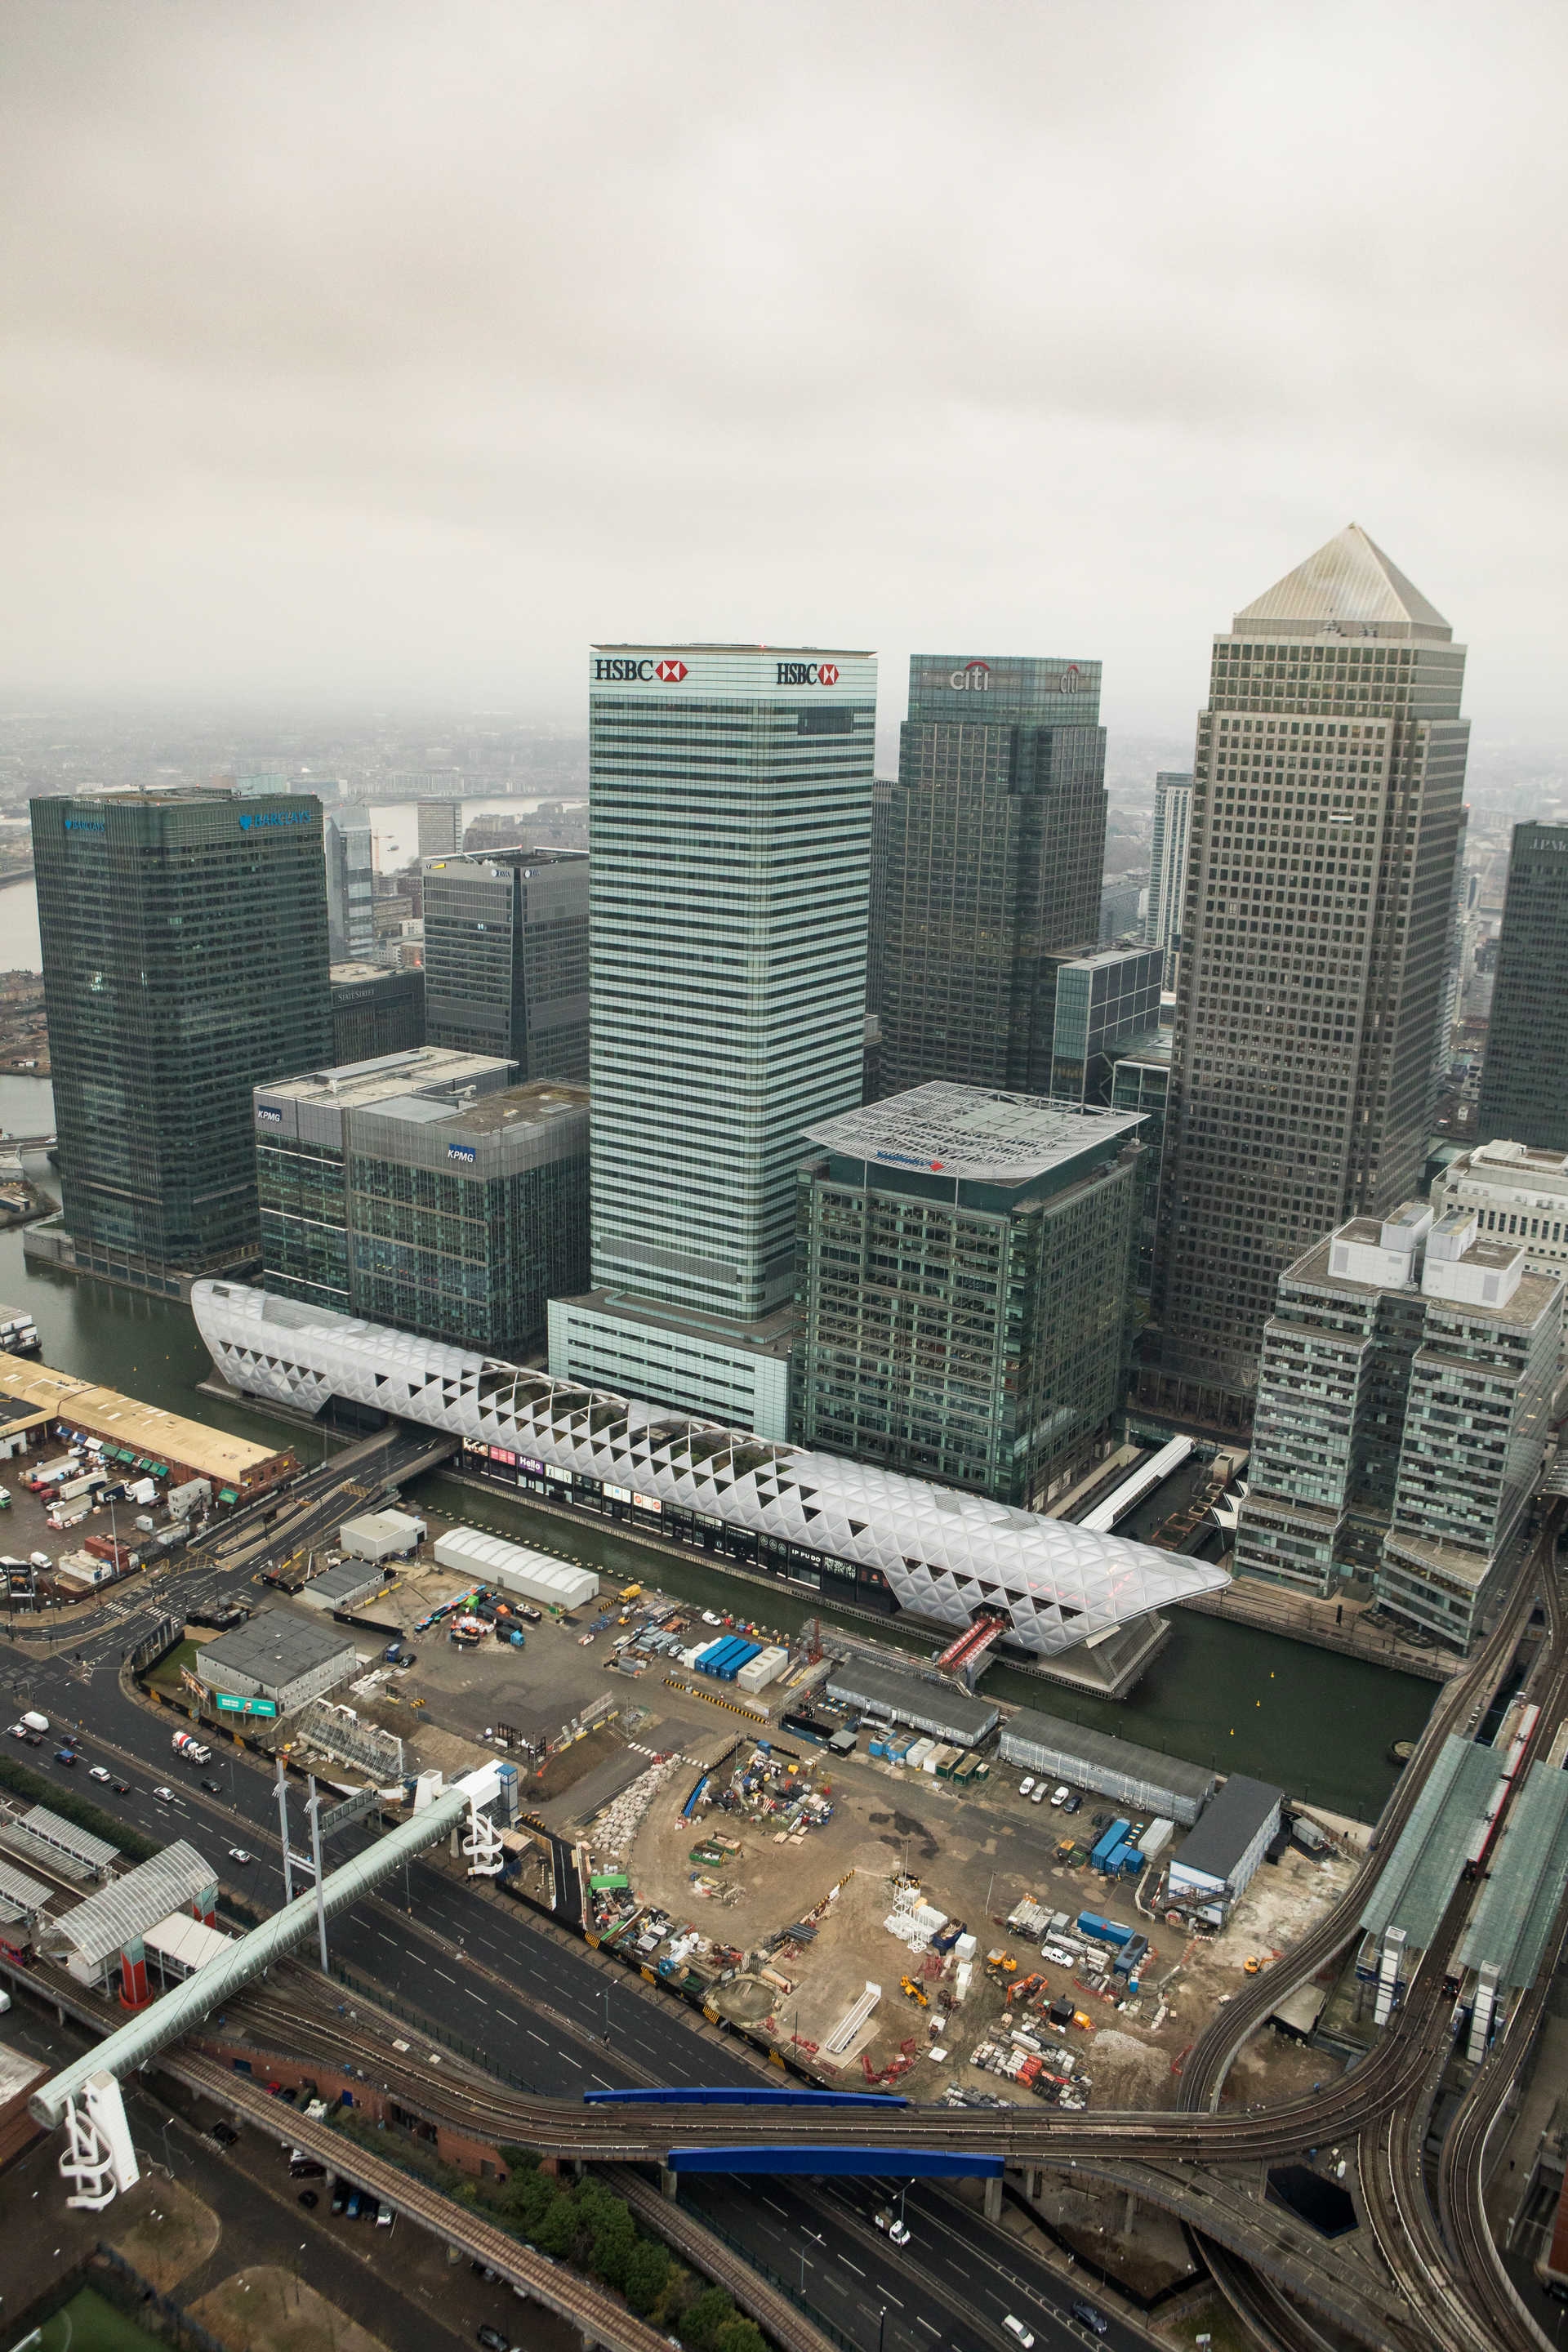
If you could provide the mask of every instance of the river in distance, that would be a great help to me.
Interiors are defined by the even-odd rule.
[[[1223,1620],[1174,1610],[1172,1637],[1127,1702],[1094,1701],[1001,1664],[985,1672],[982,1693],[1091,1726],[1224,1771],[1240,1770],[1279,1784],[1292,1794],[1362,1820],[1374,1819],[1396,1775],[1386,1755],[1390,1742],[1419,1733],[1438,1685]],[[46,1363],[250,1438],[314,1456],[313,1438],[256,1410],[195,1393],[212,1368],[185,1307],[25,1265],[20,1231],[0,1234],[0,1303],[25,1307],[37,1318]],[[807,1595],[729,1578],[674,1549],[657,1554],[586,1517],[566,1518],[440,1477],[426,1485],[432,1507],[578,1558],[621,1581],[652,1581],[700,1607],[727,1610],[793,1633],[817,1606]],[[0,1076],[0,1126],[14,1133],[45,1133],[53,1124],[47,1082]],[[904,1629],[885,1634],[916,1654],[930,1655],[931,1641]],[[47,1160],[29,1156],[26,1172],[48,1190],[58,1190]],[[863,1635],[875,1629],[846,1620]]]

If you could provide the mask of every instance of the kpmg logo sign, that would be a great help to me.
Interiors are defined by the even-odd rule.
[[[595,681],[679,684],[688,677],[688,667],[676,656],[659,658],[595,657],[594,673]]]
[[[447,1148],[447,1160],[466,1166],[474,1166],[477,1162],[477,1154],[474,1147],[449,1144]]]
[[[309,824],[311,820],[311,812],[308,807],[286,812],[262,812],[240,814],[238,821],[240,831],[245,832],[258,828]]]
[[[776,685],[783,686],[819,685],[832,688],[838,683],[840,674],[837,665],[826,662],[779,661],[776,665]]]
[[[267,1104],[257,1104],[256,1108],[256,1116],[258,1121],[279,1126],[283,1124],[283,1113],[280,1108]]]

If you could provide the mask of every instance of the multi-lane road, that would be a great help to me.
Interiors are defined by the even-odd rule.
[[[657,2119],[579,2105],[582,2090],[653,2080],[673,2086],[743,2078],[745,2065],[675,2009],[492,1894],[483,1894],[425,1863],[334,1927],[334,1957],[422,2013],[448,2013],[510,2089],[434,2095],[426,2077],[408,2084],[428,2112],[447,2105],[482,2128],[592,2158],[642,2158],[673,2143],[734,2138],[734,2124],[678,2108]],[[1484,2341],[1512,2344],[1514,2315],[1489,2269],[1475,2158],[1454,2173],[1450,2226],[1465,2235],[1459,2252],[1446,2245],[1400,2140],[1425,2114],[1447,2042],[1441,1969],[1465,1908],[1460,1897],[1394,2022],[1360,2067],[1311,2100],[1259,2112],[1215,2113],[1220,2083],[1256,2003],[1278,2000],[1280,1984],[1242,1997],[1189,2061],[1185,2112],[1111,2116],[1028,2110],[944,2113],[939,2128],[945,2142],[1002,2150],[1022,2166],[1089,2158],[1270,2158],[1363,2133],[1374,2232],[1412,2313],[1455,2306],[1434,2334],[1463,2352]],[[943,2265],[963,2279],[963,2303],[941,2321],[943,2342],[992,2346],[1000,2318],[983,2299],[988,2275],[1026,2273],[1035,2317],[1071,2302],[1071,2288],[968,2214],[940,2191],[919,2192],[917,2246],[899,2256],[854,2216],[858,2192],[724,2187],[723,2176],[690,2192],[763,2264],[784,2273],[778,2252],[792,2244],[808,2303],[828,2294],[837,2326],[868,2352],[897,2321],[899,2278],[920,2274],[941,2310]],[[110,1658],[88,1654],[80,1666],[58,1657],[21,1665],[33,1703],[87,1728],[87,1748],[131,1783],[122,1799],[95,1783],[105,1808],[154,1836],[190,1835],[264,1911],[281,1899],[268,1783],[247,1764],[224,1764],[222,1799],[207,1797],[173,1759],[167,1724],[122,1695]],[[1405,1776],[1366,1876],[1381,1869],[1443,1732],[1472,1723],[1514,1650],[1536,1589],[1548,1599],[1551,1640],[1543,1668],[1542,1744],[1568,1702],[1568,1662],[1549,1534],[1485,1656],[1445,1691],[1421,1752]],[[812,2118],[814,2140],[889,2145],[932,2137],[930,2110]],[[1289,1972],[1305,1975],[1331,1957],[1361,1904],[1342,1906],[1339,1925],[1290,1957]],[[796,2137],[800,2123],[751,2113],[747,2140]],[[241,1843],[259,1857],[253,1865],[226,1863],[226,1846]],[[398,2070],[383,2045],[363,2052],[391,2078]],[[820,2279],[804,2223],[812,2214],[820,2244]],[[333,2029],[344,2050],[358,2046],[346,2016]],[[176,1787],[172,1807],[152,1797],[154,1780]]]
[[[510,1902],[417,1861],[331,1927],[332,1962],[467,2041],[489,2070],[545,2099],[579,2103],[585,2089],[755,2082],[752,2064],[683,2011]],[[901,2252],[848,2217],[852,2195],[817,2194],[795,2182],[768,2186],[771,2207],[731,2176],[706,2177],[688,2200],[696,2212],[710,2211],[745,2253],[781,2280],[863,2352],[995,2352],[1005,2312],[1022,2316],[1046,2352],[1087,2341],[1069,2307],[1085,2292],[973,2211],[928,2189],[910,2195],[911,2247]],[[79,1726],[84,1762],[70,1769],[43,1760],[53,1749],[18,1749],[23,1760],[152,1838],[188,1838],[257,1910],[272,1911],[284,1900],[272,1784],[249,1762],[223,1757],[201,1773],[174,1761],[170,1721],[127,1698],[118,1684],[118,1651],[86,1678],[65,1659],[18,1661],[12,1651],[0,1675],[9,1700],[20,1699],[19,1679],[53,1722]],[[357,2048],[349,1990],[331,1994],[332,2039]],[[796,2251],[783,2263],[777,2207],[801,2217]],[[1147,2352],[1149,2338],[1113,2317],[1106,2344]],[[124,1796],[86,1776],[96,1762],[129,1784]],[[342,1857],[369,1840],[356,1828],[338,1842]],[[250,1865],[229,1861],[233,1845],[257,1856]],[[153,1797],[156,1784],[175,1790],[172,1806]],[[220,1781],[221,1800],[201,1790],[202,1777]],[[952,2265],[969,2265],[961,2294]],[[386,2053],[360,2047],[374,2063]]]

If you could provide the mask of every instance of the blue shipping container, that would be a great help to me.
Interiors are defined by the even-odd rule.
[[[1110,1825],[1096,1843],[1091,1852],[1091,1862],[1094,1867],[1103,1869],[1110,1853],[1126,1839],[1131,1826],[1130,1820],[1119,1819]]]
[[[1079,1933],[1086,1937],[1120,1948],[1133,1939],[1134,1930],[1088,1911],[1081,1911],[1077,1925]]]

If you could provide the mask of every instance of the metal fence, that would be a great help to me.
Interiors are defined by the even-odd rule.
[[[100,2274],[87,2282],[101,2291],[108,2290],[106,2299],[183,2352],[229,2352],[229,2348],[170,2297],[160,2293],[113,2248],[100,2240],[94,2250]]]

